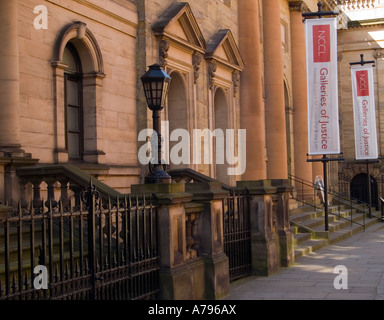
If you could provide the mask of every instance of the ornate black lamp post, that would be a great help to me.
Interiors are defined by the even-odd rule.
[[[171,183],[171,176],[164,170],[161,158],[161,144],[162,140],[161,135],[161,125],[160,112],[164,107],[171,78],[161,67],[159,64],[150,65],[148,70],[141,78],[148,107],[153,113],[153,129],[157,135],[158,149],[156,158],[156,151],[152,149],[152,154],[154,155],[149,164],[150,174],[145,179],[145,183]]]

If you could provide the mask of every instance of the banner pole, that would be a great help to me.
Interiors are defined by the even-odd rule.
[[[366,160],[367,175],[368,193],[368,216],[370,220],[372,216],[371,214],[372,202],[371,195],[372,197],[372,195],[370,179],[370,175],[369,160]]]
[[[324,194],[324,217],[325,231],[329,231],[329,221],[328,216],[329,216],[328,195],[328,180],[327,163],[331,161],[344,161],[345,159],[341,157],[339,158],[327,158],[327,154],[322,154],[322,158],[312,159],[307,159],[307,162],[322,162],[323,164]],[[309,154],[307,154],[308,158]]]
[[[328,186],[327,179],[327,160],[326,155],[323,155],[322,161],[323,163],[323,167],[324,185],[324,202],[325,220],[325,231],[328,231],[329,229],[328,214]]]

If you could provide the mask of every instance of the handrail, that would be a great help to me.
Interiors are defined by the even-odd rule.
[[[341,215],[340,210],[340,206],[338,206],[338,215],[335,214],[331,212],[329,213],[336,216],[340,219],[343,219],[351,222],[351,226],[354,223],[358,225],[363,226],[365,231],[365,207],[367,204],[355,198],[345,196],[333,190],[327,190],[328,194],[332,195],[334,200],[336,200],[339,204],[343,203],[350,206],[351,212],[350,218],[346,218]],[[289,174],[289,180],[294,181],[300,183],[304,186],[308,187],[313,188],[315,194],[319,187],[313,183],[304,179],[297,177],[293,175]],[[363,215],[363,224],[353,220],[352,217],[352,209],[357,209],[362,211]],[[305,204],[313,207],[320,210],[324,207],[319,207],[306,202],[300,199],[294,198],[296,200]],[[357,208],[353,205],[353,201],[357,205],[362,204],[364,209]]]

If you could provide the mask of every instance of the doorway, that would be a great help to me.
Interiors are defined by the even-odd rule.
[[[364,202],[368,204],[369,203],[368,192],[368,188],[367,173],[362,173],[357,175],[352,179],[350,187],[350,191],[351,197],[360,201]],[[370,175],[371,193],[371,201],[372,207],[378,209],[378,188],[376,179],[371,176]]]

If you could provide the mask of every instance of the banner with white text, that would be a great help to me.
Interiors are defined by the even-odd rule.
[[[309,155],[340,154],[340,148],[338,101],[337,48],[337,18],[325,18],[323,19],[309,19],[305,20],[306,51],[307,65],[308,114],[308,139]]]
[[[357,160],[377,159],[378,155],[375,108],[374,89],[373,66],[351,66],[354,118],[355,146],[356,161]]]

